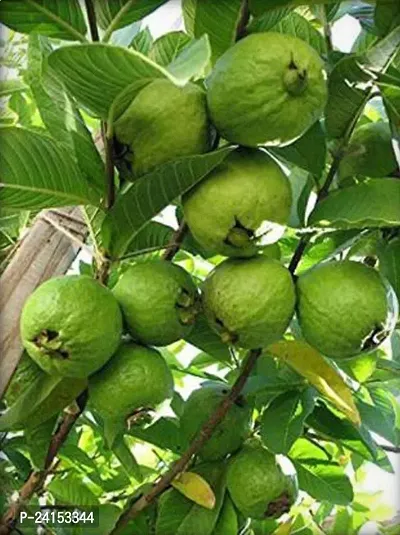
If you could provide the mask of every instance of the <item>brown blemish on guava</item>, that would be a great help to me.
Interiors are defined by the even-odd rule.
[[[270,502],[268,505],[264,515],[267,518],[278,518],[283,514],[289,512],[291,507],[291,502],[289,494],[286,492],[281,494],[278,498]]]

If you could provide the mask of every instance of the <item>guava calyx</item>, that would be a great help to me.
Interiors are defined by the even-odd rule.
[[[182,287],[177,297],[175,306],[178,312],[179,321],[182,325],[189,326],[194,324],[196,320],[197,316],[199,312],[199,300],[197,294],[191,295],[186,289]]]
[[[306,69],[300,69],[293,59],[292,60],[284,74],[284,84],[289,94],[294,96],[298,96],[302,94],[306,90],[308,83],[308,73]]]
[[[293,501],[290,496],[288,492],[283,492],[279,497],[269,503],[265,512],[265,518],[279,518],[283,514],[289,512],[293,503]]]
[[[59,333],[55,331],[44,329],[31,341],[36,345],[36,347],[44,353],[51,358],[54,358],[64,360],[69,358],[69,352],[65,349],[63,349],[63,342],[59,338]]]
[[[239,249],[244,249],[252,245],[255,239],[255,235],[252,229],[247,228],[241,224],[237,217],[235,217],[235,224],[229,231],[224,241],[225,244],[231,246],[235,247]]]

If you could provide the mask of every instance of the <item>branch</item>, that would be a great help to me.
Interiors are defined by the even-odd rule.
[[[185,470],[186,467],[194,455],[197,454],[202,447],[209,439],[217,426],[223,419],[232,405],[236,400],[240,394],[253,368],[262,352],[261,349],[255,349],[250,351],[245,361],[242,371],[233,386],[229,394],[218,406],[215,411],[201,429],[180,459],[173,464],[169,471],[164,474],[148,493],[143,495],[132,504],[128,508],[121,516],[110,535],[116,535],[133,519],[167,489],[178,474]]]
[[[236,42],[247,35],[247,25],[249,21],[250,15],[249,5],[248,0],[243,0],[241,10],[241,15],[237,26],[236,33]]]
[[[67,438],[69,433],[86,406],[87,398],[87,389],[76,399],[76,406],[74,410],[66,410],[62,422],[54,434],[51,440],[45,462],[44,470],[40,471],[33,471],[18,493],[18,498],[16,502],[12,503],[7,511],[1,520],[0,529],[0,535],[8,535],[12,533],[18,520],[19,515],[25,503],[31,499],[33,495],[41,490],[46,480],[52,469],[53,461]]]
[[[171,240],[166,247],[166,249],[162,256],[163,260],[171,261],[176,254],[179,250],[188,231],[188,227],[186,223],[182,220],[179,227],[174,234]]]
[[[92,41],[99,41],[99,35],[97,26],[96,17],[94,6],[92,0],[85,0],[85,5],[88,17],[88,19]]]
[[[334,179],[339,167],[341,161],[343,157],[344,151],[340,149],[335,156],[333,160],[325,181],[323,186],[317,195],[316,204],[322,200],[328,195],[330,187]],[[293,275],[312,236],[312,232],[302,237],[294,253],[289,265],[289,270]]]

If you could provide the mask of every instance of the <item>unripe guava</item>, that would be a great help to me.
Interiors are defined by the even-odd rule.
[[[197,288],[189,274],[180,266],[164,260],[155,260],[136,264],[123,273],[113,290],[114,294],[122,309],[126,324],[133,338],[143,344],[162,346],[170,344],[188,335],[192,328],[199,310],[199,300]]]
[[[226,415],[216,428],[211,437],[201,449],[198,455],[205,460],[218,460],[237,450],[248,436],[250,432],[251,420],[251,408],[243,398],[239,398],[231,407]],[[181,429],[184,437],[189,441],[193,439],[201,429],[202,425],[206,422],[222,400],[229,394],[230,388],[226,386],[214,383],[215,384],[207,384],[196,390],[190,395],[185,404],[183,413],[181,417]]]
[[[210,150],[212,138],[209,120],[207,115],[205,91],[190,82],[183,87],[178,87],[168,80],[164,79],[156,79],[140,91],[126,110],[115,122],[115,134],[119,142],[129,146],[130,150],[128,157],[131,161],[134,176],[140,176],[167,162],[181,157],[204,153]]]
[[[297,498],[297,479],[295,474],[285,474],[274,454],[270,453],[260,442],[253,440],[246,444],[229,462],[227,473],[227,488],[235,505],[244,516],[256,519],[272,517],[276,518],[289,511],[291,507]]]
[[[286,145],[297,139],[317,121],[322,114],[326,102],[327,90],[322,61],[317,52],[304,41],[290,35],[272,32],[253,34],[241,40],[223,54],[217,62],[208,82],[208,90],[207,97],[211,118],[220,134],[227,140],[246,146],[271,145]]]
[[[307,342],[326,356],[336,358],[354,357],[362,352],[375,349],[390,335],[396,322],[398,305],[394,292],[390,286],[375,269],[354,261],[337,261],[320,265],[303,274],[297,281],[297,313],[302,333]]]
[[[218,265],[210,274],[204,282],[202,296],[204,309],[210,325],[221,337],[222,341],[245,348],[253,348],[264,347],[281,338],[287,328],[294,313],[295,301],[295,290],[290,272],[277,261],[266,258],[261,255],[250,259],[229,259]]]
[[[87,380],[79,378],[60,377],[60,382],[52,389],[47,389],[46,394],[42,393],[38,400],[38,404],[34,407],[26,407],[17,420],[10,429],[15,430],[27,428],[32,429],[41,425],[56,415],[63,409],[74,401],[87,386]],[[24,352],[5,394],[5,399],[9,407],[13,406],[33,384],[40,382],[41,377],[48,377],[46,373]]]
[[[153,409],[173,395],[173,378],[167,364],[162,356],[157,350],[132,343],[123,343],[106,365],[89,379],[89,402],[105,420],[124,421],[139,409]]]
[[[355,176],[359,175],[367,177],[385,177],[389,175],[398,168],[397,162],[391,142],[391,131],[388,123],[383,121],[379,121],[366,124],[356,129],[352,137],[346,153],[341,162],[339,170],[339,174],[341,179],[351,176]]]
[[[122,330],[122,316],[117,301],[109,290],[90,277],[79,275],[73,275],[50,279],[37,288],[25,303],[21,317],[21,335],[24,347],[35,362],[47,373],[72,377],[86,377],[104,365],[118,347]]]
[[[257,244],[269,239],[268,235],[277,225],[286,225],[290,214],[292,195],[289,181],[277,163],[264,151],[252,149],[238,149],[232,153],[198,185],[186,194],[183,200],[184,216],[195,239],[208,250],[228,256],[246,257],[253,256],[257,251]]]

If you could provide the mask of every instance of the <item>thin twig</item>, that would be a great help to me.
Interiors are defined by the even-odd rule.
[[[115,202],[115,174],[114,165],[113,150],[114,152],[113,143],[113,138],[107,137],[107,127],[106,123],[102,123],[102,128],[104,139],[106,164],[105,162],[106,174],[106,196],[105,207],[108,211],[112,208]]]
[[[18,493],[18,500],[11,504],[11,505],[1,520],[0,529],[0,535],[8,535],[12,533],[18,520],[19,514],[26,501],[30,500],[34,494],[40,492],[48,476],[52,469],[53,461],[67,438],[69,433],[85,407],[87,400],[87,391],[85,391],[76,399],[76,406],[74,410],[65,411],[63,419],[60,425],[54,434],[51,440],[45,462],[45,466],[43,470],[39,471],[33,471]]]
[[[245,361],[242,371],[231,389],[229,394],[218,406],[215,411],[201,429],[188,448],[176,463],[174,463],[168,472],[164,474],[148,493],[143,495],[132,504],[128,508],[121,516],[110,535],[116,535],[133,519],[162,493],[167,489],[178,474],[185,470],[186,467],[192,458],[202,447],[209,439],[217,426],[223,419],[232,405],[239,396],[253,368],[262,352],[261,349],[255,349],[250,351]]]
[[[247,25],[249,21],[250,15],[249,4],[248,0],[243,0],[241,10],[241,15],[237,26],[236,33],[236,42],[247,35]]]
[[[93,2],[92,0],[85,0],[85,5],[88,17],[88,19],[90,30],[92,41],[96,42],[99,41],[99,35],[96,20],[96,16],[94,7]]]
[[[162,256],[163,260],[171,261],[179,250],[188,231],[188,227],[186,223],[182,220],[179,227],[173,236],[171,240],[165,249],[166,249]]]

